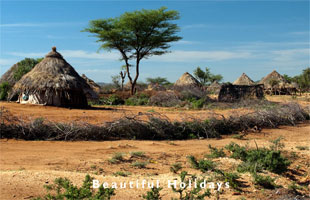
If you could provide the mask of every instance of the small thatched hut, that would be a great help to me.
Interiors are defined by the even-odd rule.
[[[238,79],[233,82],[233,85],[253,85],[254,83],[255,82],[244,73],[238,78]]]
[[[187,72],[186,72],[175,82],[174,86],[177,87],[200,87],[202,86],[200,82],[190,74]]]
[[[17,69],[18,67],[18,63],[15,64],[6,72],[1,76],[0,80],[0,84],[4,82],[7,82],[11,87],[14,86],[15,82],[16,84],[16,81],[14,77],[14,73]]]
[[[269,94],[273,94],[284,95],[291,94],[292,89],[289,84],[281,74],[274,70],[260,81],[259,84],[264,84],[265,92],[265,93]]]
[[[211,85],[207,87],[207,91],[213,94],[217,94],[218,95],[220,91],[221,87],[221,83],[220,85],[217,81],[214,81]]]
[[[100,93],[100,91],[101,87],[91,79],[89,79],[85,74],[81,74],[83,75],[81,76],[87,83],[92,89],[94,91],[98,94]]]
[[[238,101],[244,99],[260,99],[264,97],[264,90],[263,92],[264,87],[262,84],[256,85],[250,85],[252,86],[246,85],[239,85],[227,84],[223,84],[221,88],[218,99],[221,102],[231,102]]]
[[[173,87],[174,90],[182,93],[183,96],[190,97],[198,97],[200,98],[204,96],[205,95],[204,90],[201,83],[195,78],[192,75],[187,72],[186,72],[176,81]]]
[[[53,47],[51,52],[48,53],[42,61],[38,64],[29,72],[22,77],[14,86],[9,96],[11,100],[17,95],[18,102],[23,103],[47,105],[67,107],[78,107],[82,108],[88,106],[86,94],[90,95],[94,97],[97,95],[94,92],[82,77],[76,72],[72,66],[63,59],[62,55],[57,52],[55,47]]]

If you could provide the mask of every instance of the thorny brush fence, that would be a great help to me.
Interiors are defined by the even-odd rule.
[[[275,128],[281,125],[295,125],[300,122],[310,119],[310,107],[302,108],[299,104],[293,103],[283,105],[268,109],[259,110],[245,115],[215,118],[215,117],[201,121],[196,120],[190,121],[172,122],[163,116],[149,113],[144,114],[148,119],[142,120],[135,116],[127,116],[112,122],[108,122],[101,125],[94,125],[87,123],[59,123],[48,121],[42,118],[38,118],[30,122],[18,118],[11,115],[8,111],[3,108],[0,111],[0,132],[1,138],[13,139],[36,140],[95,140],[99,141],[106,140],[131,139],[156,140],[176,140],[198,138],[210,138],[221,137],[221,135],[237,133],[244,131],[259,130],[263,128]]]

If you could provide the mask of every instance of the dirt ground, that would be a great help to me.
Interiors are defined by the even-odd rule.
[[[197,170],[192,169],[185,156],[193,155],[200,159],[209,152],[208,144],[220,149],[231,142],[256,148],[255,142],[260,147],[266,147],[270,146],[270,141],[282,136],[285,145],[284,150],[286,156],[290,158],[293,162],[288,173],[282,176],[266,172],[266,174],[276,179],[275,183],[284,187],[276,190],[263,190],[253,185],[252,176],[248,173],[241,174],[241,180],[245,183],[242,192],[237,192],[232,189],[223,189],[219,195],[219,199],[268,199],[289,199],[287,192],[288,185],[294,180],[304,185],[310,183],[310,150],[298,150],[298,146],[310,147],[310,123],[306,122],[297,126],[284,126],[277,129],[264,129],[259,133],[250,133],[242,140],[233,138],[233,136],[225,136],[220,139],[212,139],[177,141],[145,141],[129,140],[94,142],[86,141],[72,142],[40,141],[0,140],[0,200],[29,199],[46,194],[43,185],[52,183],[57,177],[67,177],[75,184],[81,185],[87,173],[101,182],[105,181],[109,183],[116,182],[142,181],[144,179],[150,181],[158,180],[163,188],[160,195],[165,199],[178,196],[167,185],[167,181],[176,179],[177,175],[170,172],[170,166],[177,162],[182,164],[183,168],[191,174],[202,174]],[[194,118],[203,120],[209,117],[222,115],[227,116],[252,112],[249,108],[226,109],[190,110],[178,108],[166,108],[143,106],[136,107],[132,106],[100,106],[87,110],[62,108],[32,105],[22,105],[15,103],[0,102],[0,108],[7,110],[12,114],[27,121],[42,117],[50,121],[65,122],[85,122],[97,124],[115,120],[126,115],[141,115],[146,113],[165,116],[171,120],[189,120]],[[118,188],[113,199],[141,199],[148,189],[137,188],[133,189],[128,188],[124,189]],[[214,159],[218,168],[227,171],[235,171],[240,161],[226,157]],[[295,101],[304,106],[310,105],[308,98],[293,98],[289,96],[267,96],[268,101],[283,103]],[[111,164],[108,160],[116,153],[123,153],[124,161],[117,164]],[[145,168],[140,169],[132,166],[135,161],[148,163]],[[129,152],[146,152],[144,157],[132,157]],[[119,171],[129,173],[127,177],[120,176],[114,174]],[[310,186],[305,186],[306,193],[310,194]],[[217,199],[214,193],[210,199]],[[211,178],[207,173],[205,179]]]
[[[142,141],[130,140],[95,142],[66,142],[32,141],[1,140],[0,175],[1,180],[0,199],[6,200],[17,199],[30,199],[39,195],[43,195],[45,191],[42,186],[51,183],[56,177],[67,177],[76,184],[80,184],[87,173],[99,180],[101,184],[104,181],[110,183],[114,182],[133,181],[145,179],[150,181],[153,180],[159,180],[161,185],[164,189],[161,192],[163,199],[169,199],[177,196],[167,186],[167,180],[174,180],[177,176],[168,170],[174,162],[181,162],[185,170],[193,174],[199,174],[199,171],[191,169],[189,164],[186,160],[186,155],[193,155],[201,159],[205,154],[209,153],[208,144],[217,147],[223,147],[233,141],[241,145],[247,144],[251,147],[255,147],[255,141],[259,147],[269,146],[269,141],[282,136],[285,145],[284,150],[289,157],[295,151],[290,169],[296,169],[298,165],[299,172],[293,175],[296,181],[303,181],[309,179],[310,169],[310,150],[298,150],[295,146],[309,146],[310,142],[310,124],[301,124],[295,127],[287,126],[280,127],[280,129],[265,129],[259,133],[251,133],[246,136],[244,140],[233,139],[231,135],[220,139],[189,140],[183,141]],[[237,193],[230,189],[224,189],[222,194],[220,194],[220,199],[239,199],[244,196],[247,199],[259,199],[276,198],[281,192],[262,190],[255,188],[252,183],[250,174],[246,173],[242,175],[242,181],[246,181],[244,192]],[[141,194],[145,193],[147,189],[128,189],[116,189],[116,195],[112,199],[141,199]],[[236,167],[239,161],[229,158],[218,158],[214,160],[220,168],[228,171]],[[118,164],[111,164],[107,161],[117,152],[124,153],[125,161]],[[271,176],[276,177],[276,183],[286,188],[291,181],[286,177],[271,174]],[[149,163],[146,168],[138,169],[130,165],[136,160],[145,161]],[[145,157],[141,158],[132,158],[129,153],[138,151],[145,152]],[[123,171],[132,173],[128,177],[124,177],[113,175],[119,171]],[[214,195],[211,199],[215,199]]]

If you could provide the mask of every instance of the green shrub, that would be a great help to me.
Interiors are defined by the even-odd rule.
[[[101,104],[108,105],[124,105],[125,102],[122,98],[115,94],[112,95],[107,98],[104,98],[100,99]]]
[[[179,198],[172,198],[172,200],[202,200],[206,198],[204,197],[210,197],[211,195],[211,193],[209,189],[202,191],[202,189],[200,185],[204,180],[203,179],[199,179],[195,176],[189,176],[187,172],[186,171],[182,171],[180,174],[181,183],[182,182],[186,184],[184,188],[181,188],[181,187],[178,189],[173,186],[172,189],[172,191],[179,194]],[[191,191],[190,189],[189,191],[188,189],[189,182],[194,182],[196,181],[197,183],[197,187],[192,187]]]
[[[132,174],[129,172],[118,171],[113,174],[116,176],[121,176],[126,177]]]
[[[142,93],[135,95],[125,100],[125,105],[137,106],[142,105],[147,105],[149,100],[149,96],[143,93]]]
[[[283,156],[279,150],[271,150],[274,149],[278,149],[279,147],[274,146],[270,149],[263,148],[251,149],[247,149],[244,147],[240,147],[239,145],[232,142],[228,145],[225,148],[231,151],[232,153],[231,157],[236,159],[240,159],[245,162],[238,166],[238,171],[242,172],[243,171],[247,171],[254,172],[259,171],[264,169],[272,172],[280,174],[286,171],[287,171],[288,167],[291,163],[287,158],[283,157]]]
[[[226,156],[226,155],[223,150],[223,148],[219,149],[215,148],[217,147],[213,147],[210,145],[208,146],[211,152],[208,156],[207,154],[206,157],[211,158],[227,157]]]
[[[297,183],[293,181],[288,187],[288,190],[293,193],[296,194],[300,194],[299,190],[303,190],[303,189],[300,185],[296,184]]]
[[[11,87],[8,82],[4,82],[0,84],[0,100],[7,100],[9,89],[10,91]]]
[[[138,168],[142,169],[140,168],[146,168],[146,165],[149,163],[145,162],[141,162],[137,161],[131,164],[131,166]]]
[[[267,189],[273,189],[277,187],[277,186],[274,182],[275,179],[274,179],[269,176],[263,176],[256,174],[258,173],[254,173],[252,174],[254,181],[255,184]]]
[[[44,186],[48,192],[51,191],[53,192],[49,193],[43,197],[39,197],[32,199],[35,200],[52,200],[77,199],[98,200],[108,200],[112,197],[111,196],[115,195],[114,190],[116,189],[110,188],[105,188],[101,185],[96,193],[92,188],[92,182],[93,178],[88,175],[86,175],[85,179],[82,186],[80,187],[73,185],[69,179],[65,178],[57,178],[54,182],[54,184]]]
[[[13,76],[15,80],[16,81],[20,80],[23,76],[24,75],[30,71],[31,71],[32,68],[42,60],[42,58],[35,59],[31,58],[25,58],[25,59],[17,63],[18,66],[13,73]]]
[[[144,198],[142,199],[151,200],[160,200],[162,199],[159,192],[161,192],[159,191],[163,189],[161,187],[157,188],[158,187],[154,187],[149,191],[147,191],[147,194],[142,196]]]
[[[236,190],[240,190],[241,184],[241,183],[238,179],[240,178],[238,174],[237,173],[229,172],[222,172],[221,175],[222,173],[222,178],[224,182],[228,182],[230,187]]]
[[[195,109],[199,109],[203,108],[205,101],[204,99],[199,99],[197,100],[192,100],[191,103],[193,108]]]
[[[182,169],[182,167],[181,163],[175,163],[170,167],[170,171],[174,173],[178,173],[178,171]]]
[[[204,159],[197,161],[195,157],[191,155],[187,157],[189,162],[190,162],[192,168],[197,169],[198,169],[203,172],[211,171],[215,170],[215,163],[213,161],[209,160],[204,160]]]
[[[112,158],[108,160],[109,163],[114,164],[124,161],[123,154],[124,153],[120,153],[118,152],[114,154]]]
[[[130,153],[131,157],[145,157],[145,152],[138,151],[140,152],[132,152]]]

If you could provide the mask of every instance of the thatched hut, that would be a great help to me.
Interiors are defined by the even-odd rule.
[[[264,85],[260,84],[256,85],[239,85],[227,84],[223,84],[221,88],[218,99],[218,101],[223,102],[232,102],[239,101],[243,99],[260,99],[264,97],[264,91],[263,93]]]
[[[280,74],[275,70],[274,70],[260,81],[259,84],[264,84],[265,92],[265,93],[270,94],[274,94],[283,95],[290,94],[290,89],[288,89],[289,84],[281,74]]]
[[[16,96],[18,97],[18,102],[23,103],[47,105],[67,107],[78,107],[82,108],[88,106],[86,95],[87,94],[94,97],[97,95],[94,92],[86,82],[62,56],[61,54],[56,51],[56,47],[53,47],[51,52],[48,53],[42,61],[38,64],[29,72],[22,77],[14,86],[9,96],[11,100]]]
[[[4,82],[7,82],[11,87],[14,86],[15,82],[16,84],[16,81],[14,77],[14,73],[17,69],[18,67],[18,63],[15,64],[6,72],[1,76],[0,80],[0,84]]]
[[[92,89],[94,91],[98,94],[100,93],[101,87],[91,79],[89,79],[85,74],[81,74],[83,75],[81,76],[87,83]]]
[[[217,81],[214,81],[211,85],[207,87],[207,90],[209,93],[216,94],[218,95],[220,91],[221,87],[221,83],[220,85]]]
[[[233,82],[233,85],[253,85],[254,83],[255,82],[244,73],[238,78],[238,79]]]
[[[187,72],[186,72],[175,82],[174,86],[177,87],[200,87],[202,86],[200,82],[190,74]]]

